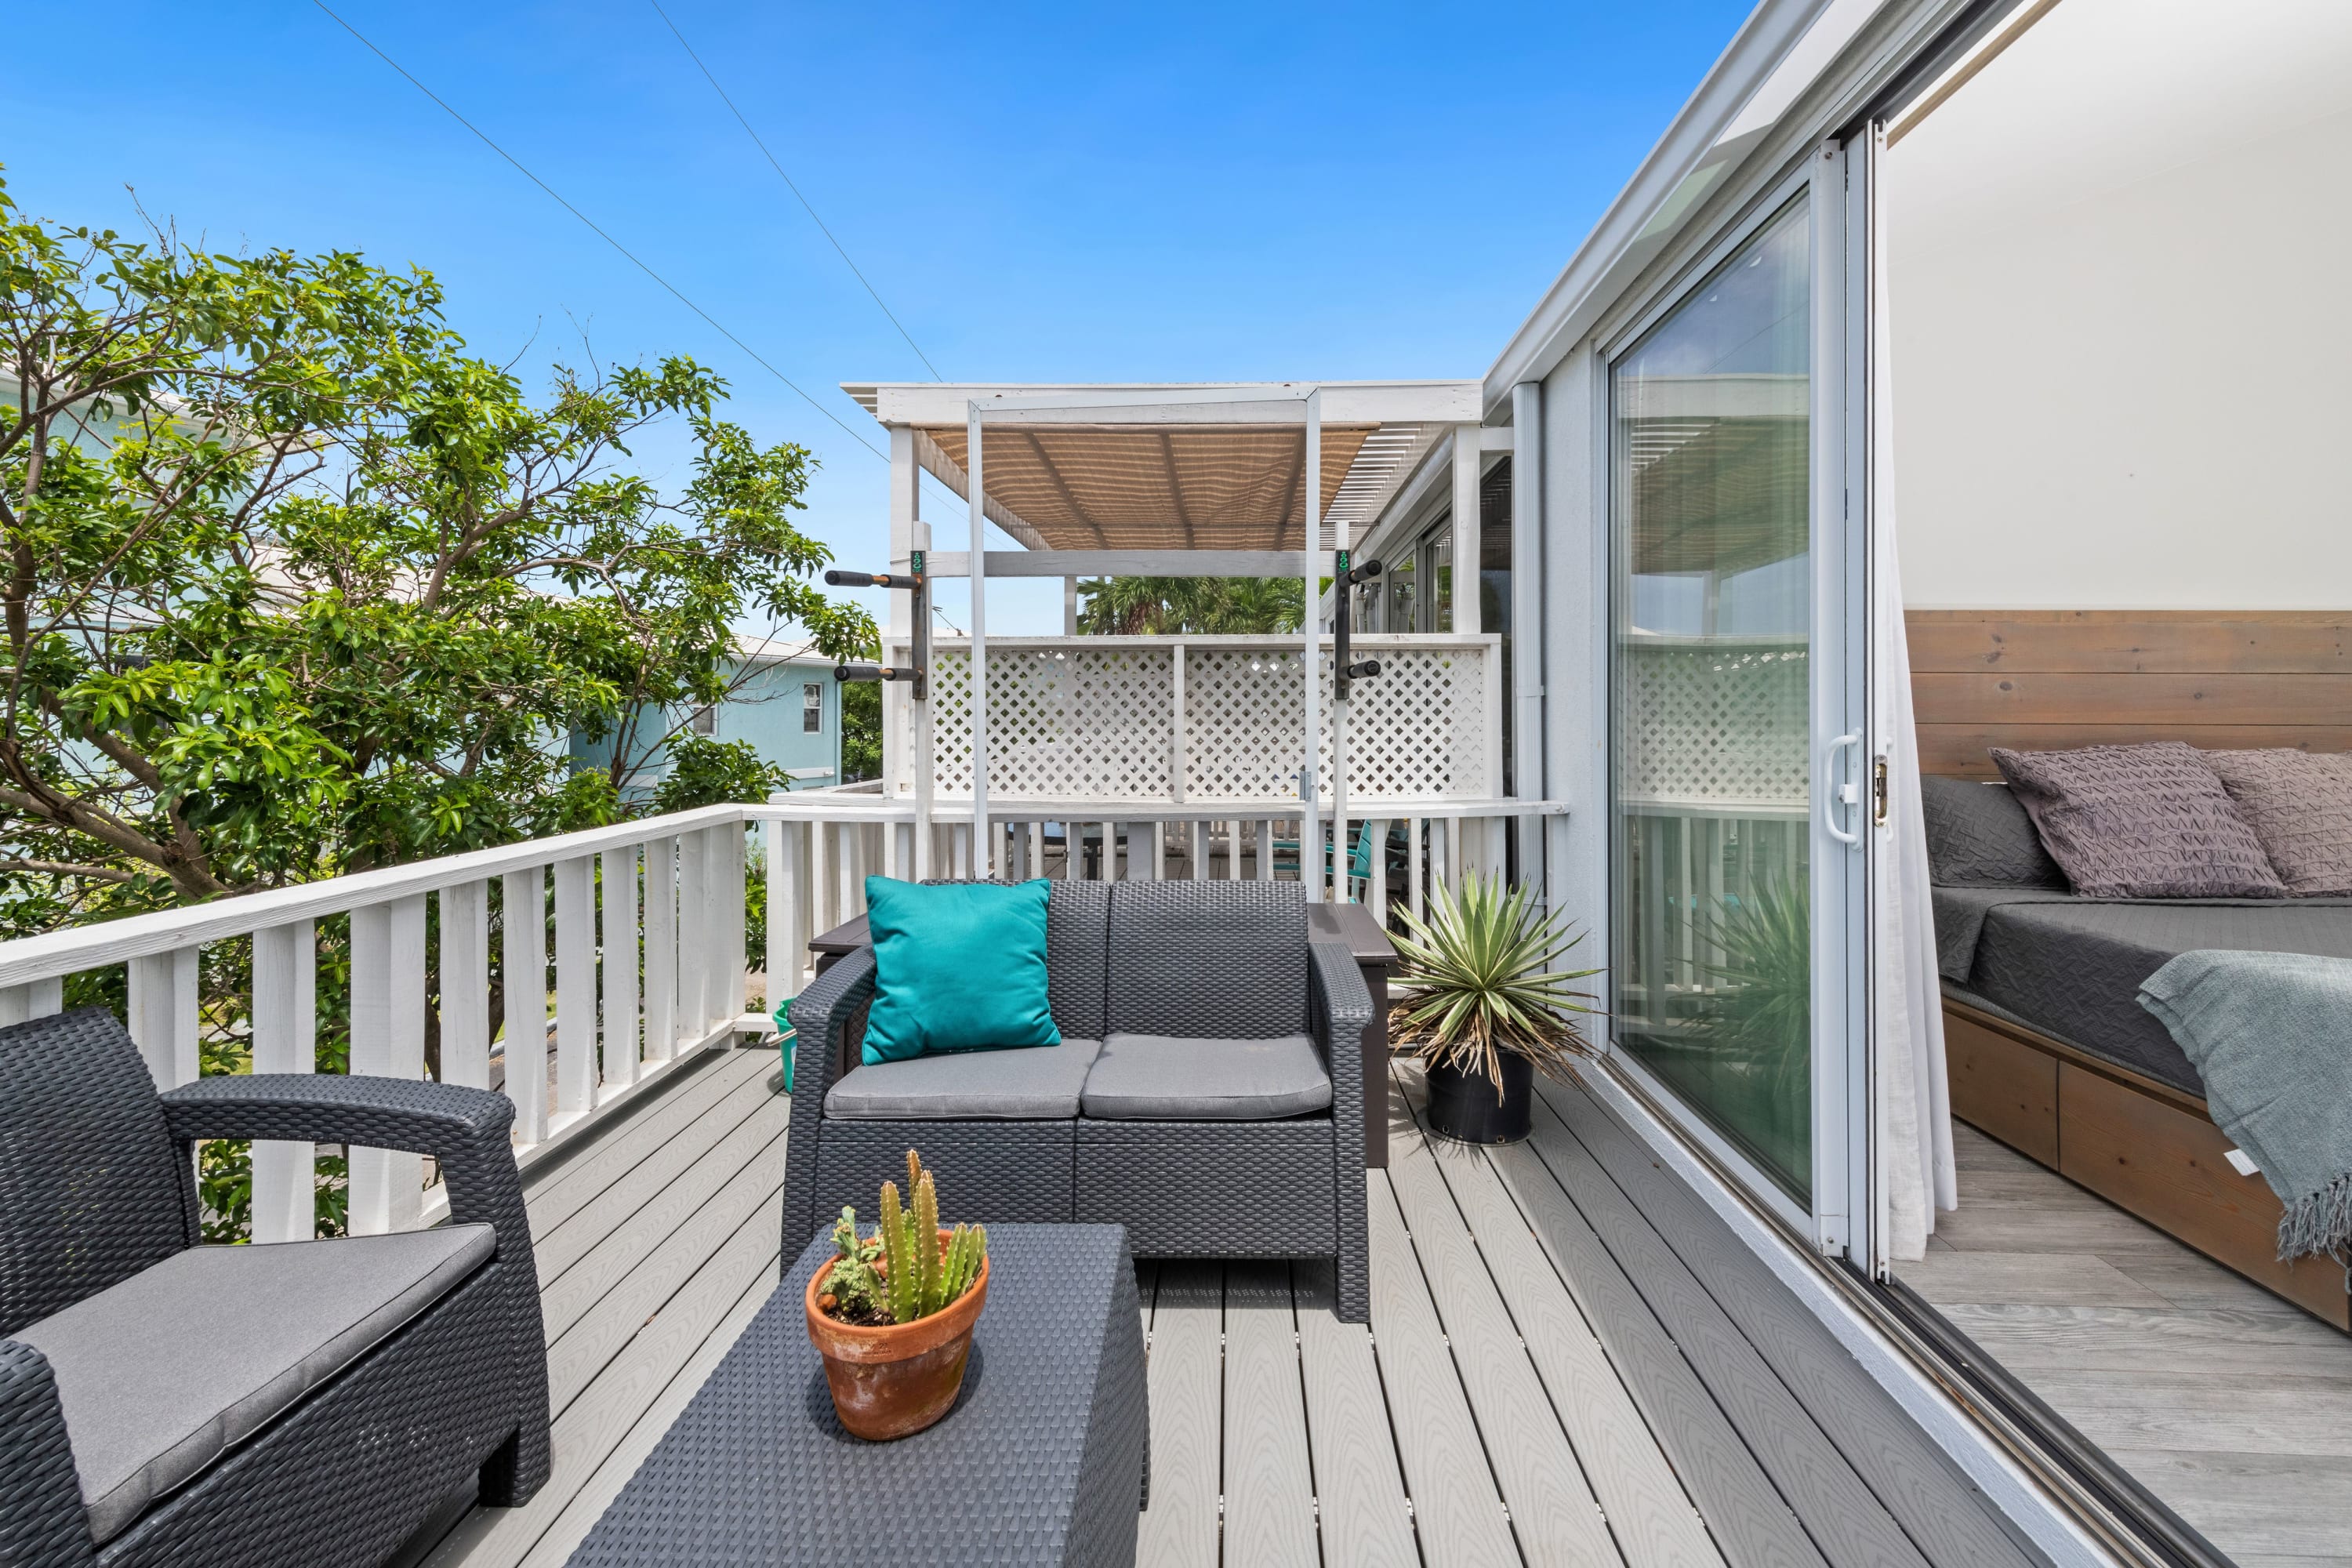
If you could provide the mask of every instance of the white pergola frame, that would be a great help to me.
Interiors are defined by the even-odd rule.
[[[984,425],[992,416],[1083,411],[1098,423],[1106,414],[1124,413],[1139,424],[1227,423],[1245,405],[1298,408],[1306,446],[1302,474],[1306,490],[1303,551],[1295,558],[1287,552],[1028,552],[1028,557],[1026,574],[1072,577],[1099,573],[1102,557],[1117,557],[1142,574],[1287,575],[1293,568],[1302,579],[1303,757],[1296,775],[1303,809],[1300,841],[1302,874],[1311,845],[1318,859],[1317,874],[1307,880],[1310,900],[1324,900],[1331,873],[1321,855],[1322,822],[1316,780],[1319,765],[1319,631],[1314,621],[1319,579],[1331,560],[1322,542],[1321,388],[1311,384],[1297,391],[1246,387],[1176,387],[1157,391],[1050,394],[967,399],[966,492],[970,546],[961,564],[971,581],[970,673],[972,718],[973,875],[984,873],[978,860],[989,843],[985,585],[992,563],[985,539]],[[1335,702],[1333,723],[1335,769],[1344,767],[1345,702]],[[1345,822],[1345,773],[1334,771],[1334,819]],[[918,779],[929,774],[929,743],[918,763]],[[927,791],[919,793],[919,813],[928,806]],[[1258,566],[1257,571],[1229,569],[1244,562]],[[926,837],[919,816],[918,844]]]
[[[1052,385],[902,384],[844,385],[891,433],[893,565],[921,549],[927,578],[968,577],[971,584],[971,666],[974,773],[971,844],[989,843],[986,580],[991,577],[1063,577],[1066,627],[1075,613],[1075,584],[1080,576],[1137,575],[1295,576],[1301,580],[1307,626],[1303,628],[1304,749],[1297,775],[1303,844],[1321,844],[1325,813],[1315,784],[1320,765],[1320,579],[1336,574],[1336,555],[1327,542],[1321,462],[1323,425],[1423,427],[1408,461],[1365,481],[1377,490],[1357,528],[1381,520],[1418,462],[1432,447],[1476,450],[1480,384],[1473,380]],[[1306,519],[1299,549],[1052,549],[1036,528],[986,492],[983,426],[992,423],[1167,426],[1257,424],[1301,426],[1305,438]],[[929,875],[933,781],[930,711],[893,689],[888,694],[914,759],[916,876]],[[919,474],[926,470],[964,496],[969,548],[959,552],[929,551],[920,514]],[[1332,816],[1346,821],[1347,703],[1334,696]],[[965,425],[967,466],[959,466],[929,436],[960,417]],[[1334,874],[1345,878],[1346,845],[1310,880],[1321,900]],[[992,521],[1028,549],[990,552],[984,539]],[[1466,595],[1471,629],[1475,631],[1475,592]]]

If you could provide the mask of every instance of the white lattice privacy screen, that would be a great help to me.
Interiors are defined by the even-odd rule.
[[[1303,712],[1298,638],[1271,637],[1066,637],[989,639],[992,793],[1005,799],[1258,800],[1295,798]],[[1349,790],[1353,799],[1485,799],[1500,794],[1500,682],[1498,637],[1444,635],[1356,637],[1355,657],[1380,659],[1382,675],[1354,683],[1349,729]],[[969,642],[938,639],[931,686],[937,794],[969,796],[971,787]],[[1330,792],[1331,658],[1324,647],[1320,790]],[[910,772],[894,780],[899,793],[912,791]]]
[[[1637,807],[1695,807],[1715,814],[1805,815],[1808,804],[1808,651],[1804,642],[1785,638],[1692,638],[1633,639],[1623,645],[1618,722],[1620,801]]]

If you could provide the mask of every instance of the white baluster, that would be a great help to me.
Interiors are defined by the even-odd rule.
[[[252,1070],[257,1073],[304,1074],[315,1071],[315,996],[316,951],[314,921],[306,920],[254,932],[252,952]],[[315,1152],[312,1142],[256,1141],[252,1146],[251,1240],[268,1243],[310,1239],[315,1233]]]
[[[53,1016],[62,1010],[62,977],[50,977],[13,986],[0,987],[0,1027]]]
[[[130,1030],[160,1090],[192,1083],[199,1075],[198,1032],[198,949],[192,947],[130,959],[128,965]]]
[[[1033,868],[1024,873],[1027,877],[1043,878],[1045,874],[1044,821],[1038,820],[1028,824],[1025,866]]]
[[[677,1003],[674,1030],[678,1048],[698,1044],[709,1027],[708,973],[711,960],[710,888],[705,835],[698,831],[679,835],[677,862]]]
[[[485,1089],[489,1085],[488,885],[478,880],[444,889],[438,895],[440,921],[440,1079],[444,1083]]]
[[[679,1028],[678,936],[677,921],[678,839],[673,836],[650,839],[645,852],[644,952],[644,1060],[665,1063],[674,1058]]]
[[[1407,819],[1408,906],[1413,917],[1421,918],[1424,911],[1425,857],[1428,849],[1424,842],[1424,818],[1411,817]]]
[[[846,918],[834,910],[835,884],[832,869],[834,841],[833,825],[821,819],[809,824],[810,852],[809,868],[812,935],[829,931]]]
[[[745,826],[739,821],[712,829],[713,845],[720,864],[715,869],[722,889],[725,963],[716,1009],[722,1019],[730,1024],[744,1014],[747,1005],[747,849]]]
[[[425,961],[425,895],[415,894],[352,910],[351,917],[351,1072],[414,1080],[423,1077]],[[419,1154],[404,1151],[352,1147],[348,1152],[350,1173],[349,1225],[352,1235],[377,1235],[415,1228],[422,1214],[422,1163]]]
[[[546,1025],[547,1015],[544,868],[535,867],[504,875],[502,882],[504,1027],[504,1089],[516,1108],[515,1131],[519,1142],[527,1145],[543,1141],[548,1133]]]
[[[1387,921],[1386,850],[1390,823],[1383,818],[1368,822],[1366,829],[1370,849],[1366,891],[1368,906],[1375,924],[1385,930]]]
[[[556,976],[556,1111],[559,1122],[593,1109],[596,1087],[597,996],[594,860],[583,855],[558,862],[553,866]]]
[[[1188,868],[1191,879],[1197,881],[1206,879],[1209,872],[1209,823],[1197,819],[1188,826]]]
[[[1273,880],[1275,876],[1274,858],[1274,823],[1270,820],[1260,820],[1255,824],[1256,878],[1260,880]]]
[[[794,942],[798,900],[795,884],[798,864],[796,823],[770,819],[763,826],[767,883],[765,919],[767,993],[764,1003],[772,1015],[800,990],[799,950]]]
[[[636,1081],[640,1058],[638,991],[639,973],[636,846],[623,846],[602,853],[601,950],[604,998],[601,1059],[603,1081],[607,1091],[626,1088]]]

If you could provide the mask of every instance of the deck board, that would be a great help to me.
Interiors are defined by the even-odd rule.
[[[1430,1143],[1401,1091],[1391,1100],[1396,1164],[1366,1174],[1372,1246],[1373,1323],[1339,1323],[1328,1262],[1139,1261],[1153,1440],[1151,1508],[1139,1519],[1139,1562],[1159,1568],[1505,1568],[1538,1563],[1818,1568],[1816,1540],[1896,1545],[1875,1562],[1919,1561],[1841,1447],[1889,1436],[1870,1425],[1837,1433],[1834,1409],[1810,1416],[1782,1378],[1825,1376],[1819,1366],[1776,1362],[1808,1346],[1784,1323],[1762,1355],[1726,1319],[1775,1310],[1752,1278],[1696,1278],[1664,1232],[1693,1223],[1674,1197],[1631,1180],[1603,1123],[1549,1117],[1535,1144],[1486,1152]],[[540,1246],[555,1408],[555,1475],[524,1509],[467,1514],[429,1558],[435,1568],[551,1568],[564,1562],[775,1287],[788,1100],[773,1091],[774,1052],[742,1049],[687,1065],[611,1131],[526,1181]],[[1791,1485],[1794,1510],[1753,1446],[1801,1444],[1809,1462],[1843,1468],[1841,1485]],[[2009,1563],[2000,1552],[1975,1558],[1966,1522],[1933,1561]],[[2288,1531],[2265,1542],[2288,1552],[2309,1545]]]

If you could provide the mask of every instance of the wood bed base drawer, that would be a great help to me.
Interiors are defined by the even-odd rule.
[[[2241,1176],[2224,1157],[2234,1145],[2211,1121],[2169,1106],[2070,1062],[2054,1062],[2058,1077],[2061,1173],[2341,1328],[2352,1329],[2343,1270],[2327,1258],[2305,1258],[2290,1266],[2276,1260],[2276,1235],[2283,1206],[2261,1175]]]
[[[2058,1061],[2047,1054],[1948,1011],[1944,1016],[1952,1111],[1960,1119],[2044,1164],[2057,1169],[2060,1163]]]

